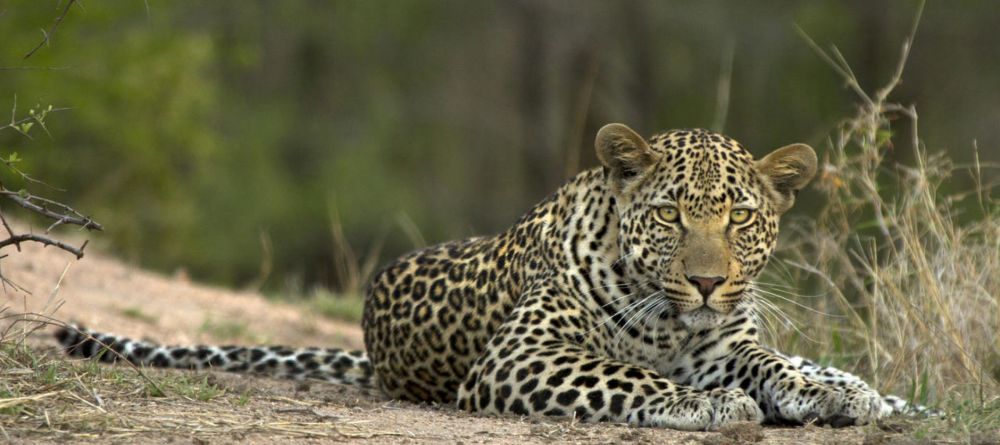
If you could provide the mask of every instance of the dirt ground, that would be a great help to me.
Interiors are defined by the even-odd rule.
[[[442,406],[424,406],[389,400],[374,392],[322,383],[306,384],[223,373],[207,373],[211,382],[226,390],[227,397],[203,402],[189,398],[140,398],[127,403],[131,414],[155,416],[170,425],[169,432],[130,430],[126,434],[111,425],[95,434],[13,437],[24,442],[51,442],[172,443],[308,443],[330,441],[385,443],[647,443],[670,444],[836,444],[895,443],[895,439],[863,428],[784,428],[747,426],[724,432],[695,433],[607,424],[580,424],[567,419],[482,418]],[[296,346],[316,345],[363,348],[362,335],[358,326],[321,318],[289,305],[277,304],[255,293],[226,290],[192,283],[180,277],[168,277],[140,270],[92,251],[80,262],[61,251],[25,245],[25,251],[2,260],[3,274],[31,292],[30,296],[8,290],[0,299],[9,311],[42,311],[58,282],[57,297],[65,302],[54,315],[59,319],[77,321],[96,329],[169,343],[278,343]],[[55,351],[51,330],[32,334],[28,344],[44,351]],[[189,371],[150,371],[152,378]],[[117,401],[105,399],[103,409],[114,412]],[[239,403],[228,403],[242,395],[249,395]],[[187,411],[187,417],[174,414]]]

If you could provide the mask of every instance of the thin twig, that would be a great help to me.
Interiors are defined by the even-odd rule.
[[[712,130],[718,132],[723,132],[725,128],[729,107],[733,66],[735,47],[735,43],[731,40],[726,43],[721,62],[720,73],[717,86],[717,91],[715,115],[713,119]]]
[[[849,68],[846,68],[832,58],[799,26],[795,25],[796,30],[804,40],[817,54],[824,61],[838,74],[843,78],[847,84],[864,102],[867,106],[872,106],[873,102],[869,95],[863,90],[858,81]],[[833,53],[839,54],[835,47]]]
[[[0,71],[61,71],[70,69],[72,67],[66,66],[47,67],[41,66],[4,66],[0,67]]]
[[[33,112],[29,112],[29,116],[21,119],[16,119],[17,101],[17,96],[15,93],[12,107],[10,123],[0,127],[0,131],[10,128],[13,129],[27,138],[32,139],[26,130],[22,129],[21,125],[33,121],[38,124],[51,138],[51,136],[44,122],[44,118],[48,113],[69,110],[69,108],[50,108],[43,111],[41,117]],[[46,183],[31,176],[21,170],[14,164],[13,160],[0,157],[0,162],[6,165],[8,169],[17,174],[25,181],[31,183],[40,184],[57,191],[66,191]]]
[[[12,162],[6,159],[0,158],[0,162],[6,165],[8,169],[17,174],[25,181],[31,183],[42,185],[56,191],[62,192],[67,191],[60,188],[52,185],[33,177],[25,172],[16,167]],[[2,187],[1,183],[0,187]]]
[[[2,283],[3,292],[7,292],[7,286],[9,286],[16,291],[24,293],[26,295],[31,295],[31,292],[27,289],[21,286],[9,279],[0,272],[0,283]],[[3,256],[6,257],[6,255]]]
[[[3,214],[2,210],[0,210],[0,220],[7,231],[9,236],[14,236],[15,234],[13,230],[10,226]],[[20,251],[19,245],[18,247],[18,251]]]
[[[47,32],[43,31],[44,36],[43,40],[23,57],[23,59],[28,59],[38,50],[44,46],[47,46],[52,36],[55,32],[57,28],[68,13],[72,5],[76,3],[76,0],[69,0],[62,12],[56,19]]]
[[[33,116],[26,117],[19,120],[15,120],[12,115],[12,119],[10,123],[0,126],[0,130],[4,130],[8,128],[12,128],[21,124],[32,121],[37,119]],[[50,112],[66,111],[72,109],[70,108],[52,108],[54,109],[47,111]]]
[[[917,9],[917,13],[906,40],[903,44],[900,58],[893,75],[888,83],[881,89],[877,91],[876,96],[879,102],[884,102],[887,97],[892,92],[901,81],[903,72],[907,63],[909,55],[922,15],[923,10],[925,5],[925,1],[921,1]]]
[[[589,50],[582,55],[586,58],[586,70],[582,79],[582,83],[577,93],[573,113],[572,130],[569,144],[565,146],[565,166],[563,178],[567,180],[579,172],[581,146],[583,147],[587,121],[592,106],[594,89],[600,66],[600,59],[594,51]]]

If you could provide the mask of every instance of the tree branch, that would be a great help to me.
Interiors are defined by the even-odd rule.
[[[43,40],[23,57],[23,59],[28,59],[38,50],[49,43],[51,37],[55,32],[60,23],[61,23],[76,0],[69,0],[62,12],[56,19],[47,32],[43,30],[44,36]]]
[[[66,66],[55,66],[51,67],[45,66],[1,66],[0,71],[61,71],[70,69],[72,67]]]
[[[4,213],[0,209],[0,222],[7,233],[7,237],[0,240],[0,249],[13,245],[20,252],[22,242],[32,242],[54,247],[73,254],[79,261],[84,255],[84,250],[90,240],[84,241],[79,248],[46,235],[62,224],[72,224],[88,230],[103,230],[102,225],[65,204],[52,200],[33,195],[26,190],[12,191],[5,188],[0,180],[0,197],[4,196],[26,209],[54,221],[49,225],[44,234],[26,233],[16,233],[6,219]],[[10,128],[31,139],[28,132],[35,123],[51,137],[44,121],[47,114],[53,111],[63,111],[50,106],[37,112],[33,109],[29,111],[29,116],[17,120],[17,96],[15,95],[9,124],[0,125],[0,131]],[[42,30],[44,39],[23,56],[28,59],[41,48],[48,45],[52,37],[77,0],[68,0],[48,30]],[[47,184],[33,178],[16,167],[18,160],[15,152],[4,158],[0,158],[0,167],[5,166],[28,184]],[[21,291],[27,291],[9,280],[0,272],[0,287],[6,292],[8,284]],[[46,69],[65,69],[61,67],[0,67],[0,71]],[[0,259],[4,259],[8,255],[0,255]],[[0,15],[4,14],[6,10],[0,10]]]
[[[91,218],[80,213],[67,205],[44,198],[33,195],[24,191],[16,192],[4,189],[0,186],[0,195],[5,196],[12,200],[19,205],[34,212],[55,220],[57,221],[45,231],[48,232],[59,225],[68,223],[80,226],[85,229],[103,231],[103,226],[95,221]],[[50,206],[58,209],[58,211],[49,209]]]
[[[51,239],[47,237],[30,233],[28,234],[22,234],[12,235],[6,239],[0,241],[0,249],[9,245],[15,245],[19,250],[21,242],[29,241],[36,242],[49,246],[53,246],[71,253],[76,256],[77,259],[81,259],[84,255],[84,250],[89,241],[86,241],[78,248],[57,240]]]

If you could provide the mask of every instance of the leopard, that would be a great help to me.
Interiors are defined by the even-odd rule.
[[[500,234],[447,242],[406,254],[374,274],[367,287],[362,318],[365,351],[271,346],[165,346],[70,325],[55,334],[68,354],[111,362],[123,360],[139,365],[252,373],[294,379],[312,379],[376,389],[390,398],[426,404],[448,404],[479,415],[546,416],[684,430],[714,430],[736,422],[762,422],[799,425],[814,423],[837,427],[868,424],[890,415],[920,409],[897,396],[884,396],[854,374],[776,350],[763,343],[761,302],[754,285],[776,247],[780,219],[815,175],[819,164],[813,148],[800,142],[779,148],[758,159],[733,138],[703,129],[670,130],[645,139],[623,123],[600,127],[593,142],[600,165],[577,174]]]

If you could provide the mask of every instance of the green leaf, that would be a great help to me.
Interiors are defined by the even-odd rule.
[[[841,338],[839,333],[837,330],[833,330],[831,334],[832,346],[834,353],[839,356],[843,353],[842,344]]]
[[[920,389],[918,400],[921,405],[927,405],[929,398],[929,376],[926,367],[921,374]]]
[[[893,135],[892,131],[887,129],[882,129],[877,131],[876,136],[876,147],[880,148],[887,144],[891,139]]]

